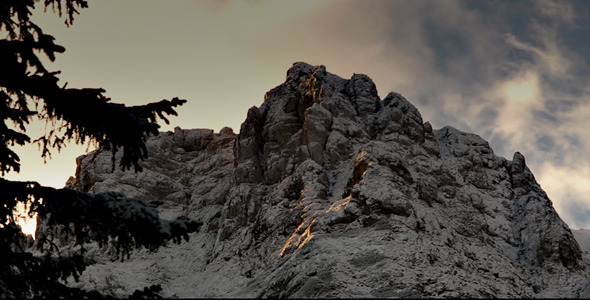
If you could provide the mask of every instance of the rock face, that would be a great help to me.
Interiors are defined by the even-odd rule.
[[[250,109],[238,135],[226,127],[219,133],[203,129],[186,130],[178,128],[148,140],[149,159],[142,163],[144,171],[140,173],[112,169],[110,152],[93,152],[78,158],[78,170],[68,183],[70,187],[92,192],[116,191],[158,204],[162,215],[169,218],[192,218],[203,222],[200,232],[192,234],[189,242],[163,248],[154,254],[139,250],[127,262],[114,262],[100,255],[99,263],[89,268],[76,285],[121,296],[150,284],[162,284],[164,297],[579,297],[587,284],[587,263],[569,228],[559,217],[519,152],[510,160],[495,155],[487,142],[476,135],[462,132],[450,127],[434,130],[414,106],[399,94],[391,93],[381,100],[371,79],[358,73],[346,80],[327,72],[325,67],[297,63],[288,71],[285,83],[269,91],[262,105]]]

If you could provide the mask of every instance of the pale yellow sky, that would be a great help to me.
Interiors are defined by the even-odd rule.
[[[93,2],[77,16],[72,27],[68,28],[55,14],[37,12],[34,17],[46,32],[56,36],[56,43],[66,46],[66,52],[58,56],[55,62],[47,65],[49,69],[62,70],[61,81],[69,87],[102,87],[113,102],[135,105],[177,97],[187,99],[188,103],[178,109],[179,116],[170,118],[171,124],[160,123],[164,132],[178,126],[185,128],[209,128],[217,131],[228,125],[237,133],[250,107],[260,105],[266,92],[284,81],[287,69],[296,61],[327,65],[329,71],[344,77],[350,77],[353,73],[379,73],[384,66],[378,60],[380,53],[376,34],[369,34],[358,26],[359,21],[348,18],[354,6],[340,6],[331,1],[175,1],[173,6],[165,1],[119,1],[108,0]],[[29,145],[18,151],[22,162],[20,174],[7,174],[8,179],[37,181],[45,185],[63,187],[68,177],[75,174],[75,157],[85,153],[87,146],[73,145],[59,152],[54,151],[52,158],[44,165],[35,146]],[[349,26],[350,36],[329,35],[331,31]],[[43,133],[42,123],[31,126],[30,134],[33,138]],[[380,88],[386,86],[385,80],[374,74],[373,78]]]
[[[165,1],[110,1],[91,1],[90,7],[75,19],[74,26],[67,28],[55,14],[36,12],[34,17],[45,31],[55,36],[57,43],[66,47],[66,52],[58,57],[55,63],[47,63],[48,69],[61,70],[61,83],[68,83],[68,87],[102,87],[113,102],[135,105],[177,97],[188,99],[188,103],[178,109],[179,117],[170,117],[171,124],[160,123],[162,130],[172,130],[177,126],[184,128],[210,128],[217,131],[226,126],[232,127],[237,133],[249,107],[262,104],[265,92],[282,82],[286,71],[293,62],[304,59],[306,53],[299,53],[298,43],[312,43],[315,37],[306,40],[305,36],[310,29],[302,27],[299,35],[290,33],[297,22],[307,19],[311,12],[321,7],[324,1],[276,2],[237,1],[218,3],[210,1],[175,1],[173,6]],[[17,180],[34,180],[46,185],[62,188],[69,176],[74,175],[76,157],[86,152],[87,146],[72,145],[58,153],[54,151],[51,159],[44,165],[36,146],[28,145],[18,151],[22,162],[20,174],[9,173],[6,178]],[[34,122],[27,132],[34,138],[43,133],[44,122]],[[298,40],[288,40],[287,35]]]

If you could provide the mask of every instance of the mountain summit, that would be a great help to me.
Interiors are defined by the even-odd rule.
[[[117,191],[127,196],[151,201],[165,218],[191,218],[203,223],[199,232],[191,234],[189,242],[162,248],[158,252],[136,251],[127,262],[111,261],[106,254],[96,254],[98,263],[88,268],[77,285],[119,296],[151,284],[161,284],[164,297],[552,297],[577,297],[585,295],[588,266],[572,233],[560,217],[526,165],[524,156],[517,152],[511,160],[496,156],[487,142],[475,134],[465,133],[451,127],[434,130],[428,122],[424,123],[418,110],[400,94],[392,93],[380,100],[375,85],[367,75],[357,74],[347,79],[328,73],[324,67],[298,62],[288,70],[285,82],[266,93],[263,104],[249,110],[238,135],[227,127],[217,133],[207,129],[177,129],[150,138],[147,143],[149,158],[142,163],[143,172],[113,170],[110,151],[98,150],[79,157],[76,175],[68,180],[68,187],[91,192]]]

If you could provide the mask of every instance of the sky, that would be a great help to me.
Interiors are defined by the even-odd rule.
[[[171,125],[161,123],[163,131],[185,128],[209,128],[217,132],[228,125],[237,133],[250,107],[262,105],[264,93],[285,81],[286,70],[295,62],[303,61],[313,65],[324,65],[329,72],[348,79],[355,73],[363,73],[373,79],[382,98],[391,91],[400,93],[418,108],[423,118],[437,128],[452,126],[463,131],[475,133],[488,141],[496,154],[511,160],[514,152],[519,151],[526,157],[527,164],[552,201],[561,218],[573,229],[590,227],[590,104],[590,1],[430,1],[426,0],[396,1],[311,0],[301,1],[229,0],[207,1],[103,0],[90,2],[68,29],[54,13],[37,10],[31,17],[67,51],[46,67],[51,70],[61,70],[60,83],[68,83],[68,87],[102,87],[113,102],[136,105],[177,97],[187,99],[188,103],[177,109],[179,116],[170,118]],[[20,174],[9,173],[6,178],[16,180],[33,180],[49,186],[63,187],[67,179],[75,173],[75,158],[95,148],[87,145],[71,145],[44,163],[35,145],[17,149],[22,165]],[[28,131],[33,138],[43,134],[44,122],[33,122]]]

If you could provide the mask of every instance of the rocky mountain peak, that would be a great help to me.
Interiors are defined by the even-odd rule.
[[[367,75],[355,74],[349,81],[326,72],[324,65],[313,67],[305,63],[296,63],[287,73],[287,79],[285,83],[268,92],[261,107],[251,108],[238,136],[235,149],[237,166],[238,182],[252,182],[264,178],[265,182],[276,183],[287,175],[293,172],[294,168],[309,158],[327,169],[334,169],[341,162],[350,158],[357,149],[353,145],[365,143],[371,140],[387,141],[391,140],[409,145],[414,142],[423,143],[426,137],[421,115],[415,107],[399,94],[391,93],[382,101],[378,98],[376,86]],[[435,148],[429,149],[436,152]]]
[[[249,297],[578,297],[588,282],[586,275],[587,264],[577,243],[526,165],[523,154],[516,153],[511,161],[495,155],[488,143],[479,136],[449,127],[434,130],[429,122],[424,123],[418,110],[400,94],[390,93],[381,101],[375,85],[367,75],[355,74],[348,80],[327,72],[325,67],[298,62],[287,71],[287,81],[266,93],[262,106],[250,108],[237,136],[229,128],[217,133],[207,129],[177,129],[148,139],[149,158],[143,164],[144,172],[111,170],[111,153],[102,150],[79,157],[76,177],[69,181],[70,187],[95,192],[112,190],[158,204],[161,214],[170,218],[190,218],[204,222],[201,231],[192,235],[189,243],[169,247],[156,253],[138,253],[128,262],[110,262],[106,258],[83,275],[81,285],[118,295],[155,282],[162,283],[164,296]],[[108,283],[107,277],[125,283],[121,288]],[[145,277],[131,279],[125,277],[131,272]]]

